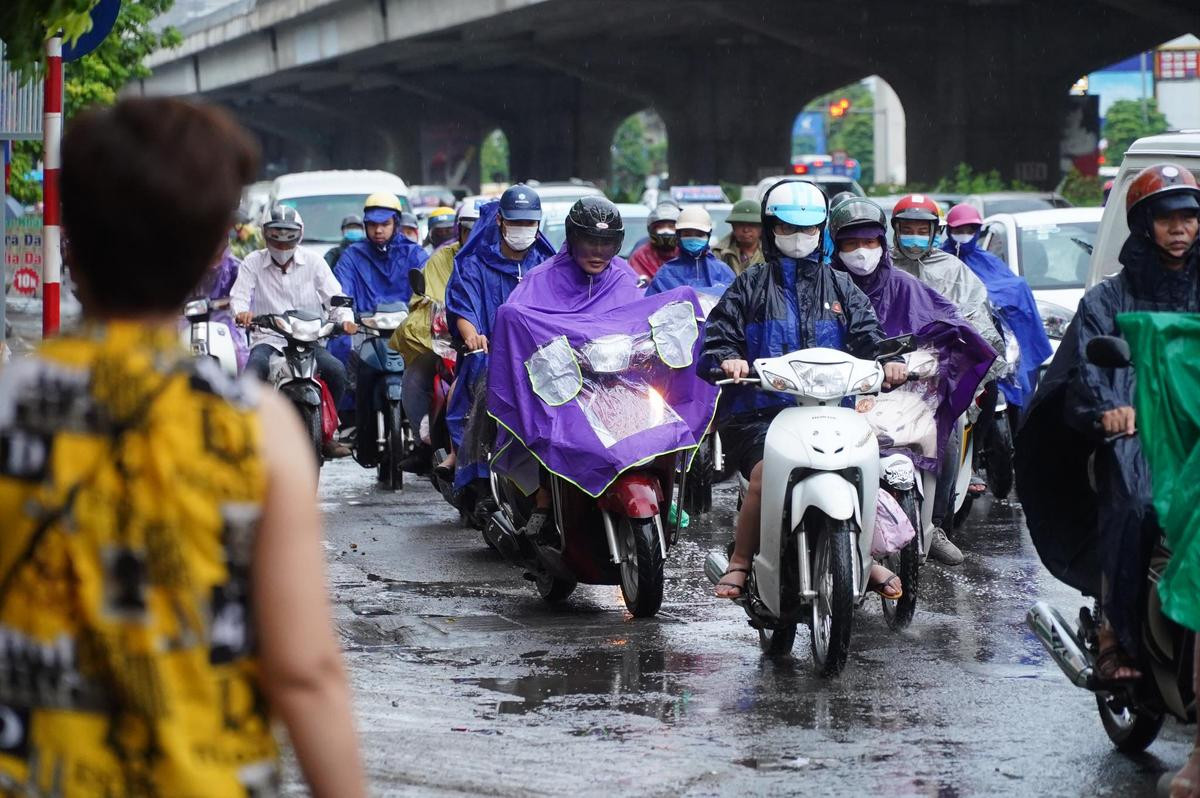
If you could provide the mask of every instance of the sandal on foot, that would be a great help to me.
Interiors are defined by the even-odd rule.
[[[723,586],[736,588],[739,592],[735,595],[725,596],[716,596],[720,598],[734,600],[741,598],[745,592],[745,581],[741,584],[726,581],[724,578],[716,583],[715,587],[719,587]],[[744,573],[748,577],[751,572],[748,568],[736,567],[728,567],[722,576],[727,576],[732,573]]]
[[[1119,644],[1114,644],[1101,650],[1096,660],[1095,667],[1096,679],[1103,684],[1129,684],[1141,680],[1143,676],[1131,658],[1120,648]],[[1127,669],[1134,674],[1118,678],[1115,673],[1122,669]]]
[[[903,597],[903,591],[901,586],[896,586],[893,593],[889,590],[889,586],[899,582],[899,575],[893,574],[882,582],[868,585],[868,589],[880,595],[887,600],[895,601]]]

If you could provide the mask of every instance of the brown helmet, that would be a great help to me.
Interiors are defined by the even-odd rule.
[[[1195,178],[1187,168],[1167,163],[1162,163],[1149,166],[1140,171],[1134,178],[1127,191],[1126,198],[1127,217],[1132,228],[1134,212],[1138,209],[1146,206],[1147,201],[1154,200],[1153,209],[1161,213],[1176,210],[1191,210],[1200,212],[1200,189]]]

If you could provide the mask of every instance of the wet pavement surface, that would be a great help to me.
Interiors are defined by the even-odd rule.
[[[739,792],[755,795],[1016,796],[1153,796],[1158,774],[1183,762],[1190,748],[1190,731],[1169,720],[1156,744],[1136,759],[1115,752],[1104,733],[1091,695],[1072,687],[1023,624],[1024,612],[1041,598],[1072,614],[1083,602],[1041,568],[1015,503],[982,501],[956,539],[969,558],[958,570],[925,565],[917,614],[909,630],[897,634],[886,627],[877,601],[868,601],[856,615],[850,662],[839,678],[822,679],[812,669],[807,628],[801,627],[792,659],[776,662],[760,657],[757,635],[738,606],[713,599],[702,569],[704,555],[729,540],[735,497],[730,484],[718,486],[714,512],[694,521],[667,561],[667,595],[657,619],[633,619],[624,611],[619,588],[581,586],[560,606],[545,605],[517,570],[500,561],[423,480],[393,495],[373,487],[373,474],[346,460],[327,464],[320,483],[336,617],[355,694],[365,760],[376,795],[727,795]]]

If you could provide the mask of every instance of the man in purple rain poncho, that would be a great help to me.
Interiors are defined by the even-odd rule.
[[[212,300],[227,299],[239,272],[241,261],[233,255],[231,250],[227,247],[223,255],[204,276],[193,293],[193,297],[204,297]],[[227,309],[213,312],[210,316],[210,321],[226,325],[229,329],[235,349],[239,373],[244,367],[250,350],[244,332],[237,327],[234,321],[232,311]],[[181,324],[181,328],[186,328],[188,324],[185,319]]]
[[[535,509],[524,532],[535,540],[550,523],[551,496],[536,471],[532,480],[519,474],[532,464],[530,453],[548,470],[576,484],[592,496],[600,495],[624,470],[649,457],[696,446],[712,418],[718,391],[698,378],[692,365],[700,338],[696,319],[700,309],[693,291],[681,289],[643,300],[634,272],[617,254],[625,231],[617,207],[602,197],[587,197],[576,203],[567,218],[567,243],[557,255],[531,272],[497,313],[492,358],[488,374],[488,412],[500,424],[493,467],[528,492],[536,490]],[[639,395],[654,391],[665,407],[661,421],[613,434],[584,407],[586,377],[575,355],[602,336],[630,336],[656,353],[647,363],[605,374]],[[579,384],[556,397],[547,394],[563,385],[536,367],[554,350],[565,356],[557,375],[578,375]],[[669,337],[668,330],[683,333]]]
[[[446,290],[446,308],[449,325],[456,344],[462,347],[455,384],[446,409],[446,422],[455,452],[437,468],[446,479],[453,468],[455,489],[461,491],[475,480],[487,478],[487,467],[480,457],[472,457],[469,464],[458,462],[459,453],[468,434],[477,442],[483,413],[475,413],[472,408],[482,404],[483,395],[477,391],[487,374],[489,340],[497,311],[526,275],[537,265],[554,254],[553,247],[538,230],[542,212],[540,199],[532,188],[519,183],[506,190],[499,200],[480,207],[479,218],[462,250],[456,255],[454,269]]]
[[[962,553],[942,532],[958,464],[957,418],[968,409],[980,384],[996,356],[995,351],[958,312],[955,304],[916,278],[892,266],[886,239],[886,215],[875,203],[863,198],[852,198],[832,208],[829,228],[834,242],[833,266],[849,273],[856,286],[866,294],[876,312],[881,327],[888,338],[913,333],[922,345],[931,345],[938,351],[938,407],[935,415],[937,453],[904,451],[920,469],[938,471],[938,487],[932,521],[937,526],[929,555],[948,566],[962,563]]]
[[[676,225],[680,254],[662,266],[645,292],[645,296],[652,296],[686,284],[699,292],[719,298],[736,277],[732,269],[711,253],[709,244],[713,225],[710,214],[700,205],[690,205],[680,213]]]

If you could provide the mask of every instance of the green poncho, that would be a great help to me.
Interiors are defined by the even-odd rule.
[[[1154,506],[1173,555],[1158,588],[1167,615],[1188,629],[1200,630],[1200,478],[1200,356],[1200,314],[1139,312],[1119,314],[1118,325],[1131,346],[1137,379],[1135,404],[1142,449],[1152,476]]]

